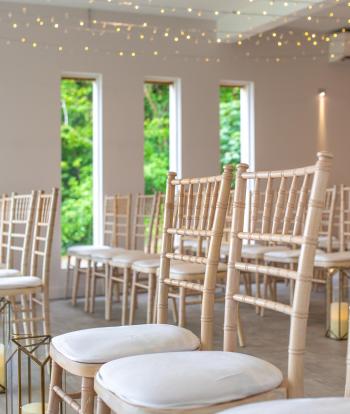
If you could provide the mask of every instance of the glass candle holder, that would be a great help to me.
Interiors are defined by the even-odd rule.
[[[8,379],[8,388],[6,408],[6,414],[46,414],[47,410],[48,390],[50,381],[51,361],[49,354],[49,348],[51,340],[51,336],[35,336],[21,335],[12,337],[12,353],[7,365],[12,367],[8,371],[12,373]]]

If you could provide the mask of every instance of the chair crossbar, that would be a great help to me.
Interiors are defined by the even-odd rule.
[[[187,289],[194,290],[199,292],[203,292],[204,290],[204,286],[200,284],[192,282],[178,280],[167,278],[165,280],[164,278],[164,283],[168,285],[178,287],[182,287]]]
[[[190,255],[183,255],[175,253],[168,253],[167,252],[166,257],[172,260],[177,260],[186,262],[190,263],[203,264],[205,265],[207,262],[207,258]]]
[[[259,273],[277,277],[285,278],[293,280],[297,280],[298,276],[298,272],[288,269],[282,268],[263,265],[253,264],[255,263],[250,263],[237,262],[234,267],[238,270],[245,272]]]
[[[261,307],[282,313],[291,316],[292,312],[292,306],[273,301],[261,298],[258,298],[241,294],[235,294],[233,297],[234,300],[238,302],[252,305]]]
[[[238,237],[243,240],[258,241],[281,243],[289,244],[302,245],[303,241],[304,241],[302,236],[296,236],[284,234],[265,234],[257,233],[239,232]]]

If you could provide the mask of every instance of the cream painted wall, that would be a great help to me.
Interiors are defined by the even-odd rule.
[[[149,76],[172,77],[181,79],[182,91],[182,122],[183,176],[197,176],[218,173],[218,125],[218,86],[222,80],[250,81],[254,83],[255,93],[256,167],[260,169],[290,167],[314,162],[317,150],[326,148],[333,152],[336,160],[332,181],[350,183],[348,160],[350,149],[348,121],[350,88],[350,74],[349,65],[306,62],[302,61],[276,64],[258,63],[249,59],[237,58],[232,47],[218,46],[213,53],[222,56],[222,64],[207,64],[175,58],[164,61],[151,57],[121,58],[90,53],[59,54],[53,49],[32,49],[17,45],[6,46],[2,43],[0,47],[0,123],[1,127],[0,148],[0,192],[26,192],[32,189],[46,189],[60,185],[60,76],[66,72],[96,73],[102,75],[103,95],[103,111],[104,189],[106,193],[121,192],[141,192],[143,187],[143,80]],[[52,296],[59,297],[63,294],[64,272],[60,270],[59,251],[59,225],[56,226],[52,270]],[[317,92],[319,88],[327,89],[326,108],[326,141],[321,148],[318,139],[318,103]]]

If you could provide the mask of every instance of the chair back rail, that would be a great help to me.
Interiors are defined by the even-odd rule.
[[[1,198],[0,224],[0,263],[6,264],[6,258],[9,239],[9,230],[10,224],[11,206],[12,198],[4,193]]]
[[[340,185],[340,214],[339,229],[340,251],[345,251],[350,250],[350,186]]]
[[[328,180],[332,157],[326,153],[319,153],[317,163],[311,166],[289,170],[265,172],[247,172],[248,166],[240,163],[237,170],[233,209],[227,283],[226,288],[224,334],[224,351],[235,351],[237,340],[237,319],[239,303],[244,303],[284,313],[290,316],[290,324],[288,374],[288,392],[290,397],[303,396],[303,356],[305,348],[305,340],[315,253]],[[297,270],[285,269],[282,264],[280,268],[275,264],[271,265],[247,264],[242,261],[242,244],[244,240],[263,241],[278,244],[287,244],[299,246],[301,250]],[[295,291],[292,305],[271,300],[259,298],[240,293],[240,272],[258,273],[276,277],[282,277],[295,281]],[[250,227],[251,231],[243,231],[246,227],[244,221],[248,219],[245,213],[249,199],[248,184],[249,180],[253,182],[254,187],[253,194],[257,192],[256,187],[265,193],[262,219],[260,229],[255,226]],[[277,191],[276,202],[271,202],[273,188]],[[252,216],[256,215],[257,203],[252,202]],[[253,218],[257,221],[258,217]]]
[[[228,202],[232,179],[232,166],[226,166],[223,175],[205,178],[181,179],[175,179],[176,174],[170,172],[168,176],[166,198],[159,282],[158,309],[158,323],[166,323],[168,315],[168,297],[169,287],[173,286],[196,290],[202,293],[201,326],[201,341],[203,349],[211,349],[213,345],[213,313],[215,296],[216,278]],[[205,265],[204,281],[199,283],[170,279],[170,260],[188,263],[199,263]],[[174,252],[174,240],[178,236],[208,238],[207,256],[191,255],[186,255]],[[178,212],[174,213],[175,200],[178,200],[177,205]]]

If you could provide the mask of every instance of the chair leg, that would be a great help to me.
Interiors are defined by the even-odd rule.
[[[172,312],[173,320],[175,325],[178,325],[179,321],[179,314],[178,312],[176,298],[174,297],[171,298],[172,304]]]
[[[134,323],[135,314],[136,306],[136,302],[137,288],[136,284],[138,280],[138,273],[135,271],[133,271],[132,284],[131,290],[130,305],[129,324],[129,325],[133,325]]]
[[[268,282],[269,284],[268,276],[265,274],[264,273],[263,280],[263,290],[262,297],[263,299],[267,299],[268,291]],[[260,310],[260,314],[263,318],[264,314],[265,308],[263,307],[262,306]]]
[[[112,266],[108,266],[109,275],[108,276],[108,283],[106,282],[108,284],[107,291],[107,298],[105,306],[105,318],[108,322],[111,318],[112,305],[113,291],[113,278],[112,280],[113,272],[113,268]]]
[[[107,320],[108,313],[107,310],[108,306],[109,290],[109,274],[110,276],[109,266],[107,262],[104,265],[105,275],[104,286],[105,290],[104,294],[105,304],[105,319]]]
[[[30,327],[30,320],[29,322],[30,317],[29,304],[28,298],[26,294],[22,294],[20,298],[22,310],[22,317],[21,315],[23,326],[23,331],[26,336],[31,336]]]
[[[155,275],[151,273],[151,274],[148,275],[148,292],[147,311],[147,323],[150,324],[152,323],[152,318],[154,306],[155,292],[156,283],[155,282],[156,275]]]
[[[50,383],[49,394],[49,398],[47,414],[59,414],[60,400],[60,399],[54,390],[54,387],[57,386],[60,388],[62,387],[62,373],[63,371],[61,367],[54,361],[52,363],[52,370]]]
[[[93,414],[94,408],[94,379],[85,377],[83,379],[82,377],[81,394],[81,412],[85,414]]]
[[[97,397],[97,414],[110,414],[111,412],[110,408],[106,405],[100,397]]]
[[[91,261],[89,260],[88,259],[86,272],[85,291],[85,299],[84,310],[85,312],[89,312],[90,295],[91,285]]]
[[[96,286],[96,263],[93,262],[91,268],[91,285],[89,301],[89,313],[94,313],[95,307]]]
[[[130,273],[130,269],[125,267],[124,271],[123,284],[123,294],[122,311],[121,325],[126,325],[127,316],[128,308],[128,292]]]
[[[244,347],[245,346],[244,335],[243,328],[240,315],[240,309],[238,305],[237,320],[237,324],[238,338],[240,347]]]
[[[180,290],[179,301],[179,326],[181,327],[185,327],[186,323],[186,289],[182,287],[180,287],[179,292]]]
[[[68,298],[68,294],[70,282],[70,272],[71,256],[68,255],[67,258],[67,267],[66,272],[65,289],[64,298],[66,299]]]
[[[51,335],[51,330],[50,311],[50,307],[49,294],[48,289],[45,288],[43,292],[42,298],[43,314],[43,323],[44,327],[43,329],[44,335]]]
[[[75,306],[76,306],[77,301],[77,297],[79,285],[80,273],[80,269],[81,259],[77,258],[75,260],[75,264],[74,268],[73,277],[72,297],[72,305]]]

